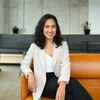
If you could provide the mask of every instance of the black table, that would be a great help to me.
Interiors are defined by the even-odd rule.
[[[100,46],[100,41],[77,41],[79,42],[75,42],[80,45],[85,44],[86,46],[86,52],[89,53],[89,44],[99,44]]]

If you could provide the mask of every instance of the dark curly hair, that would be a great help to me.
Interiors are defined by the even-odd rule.
[[[34,41],[36,45],[42,49],[44,49],[45,43],[45,37],[43,33],[43,30],[46,20],[52,18],[55,22],[57,26],[56,36],[55,34],[54,39],[54,41],[57,46],[58,47],[62,45],[63,38],[61,37],[61,33],[60,28],[58,24],[57,18],[53,15],[49,14],[47,14],[42,17],[41,18],[38,23],[35,29],[35,33],[33,34],[35,34]]]

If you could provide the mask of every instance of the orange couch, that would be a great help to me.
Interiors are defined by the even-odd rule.
[[[71,77],[73,77],[77,79],[89,93],[92,96],[93,100],[100,100],[100,54],[70,54],[71,70]],[[23,73],[21,76],[21,100],[33,100],[32,95],[28,89],[28,86],[27,79],[25,79],[25,75]],[[50,99],[43,97],[42,96],[42,100],[53,100],[55,99]],[[34,64],[31,64],[31,69],[33,65]]]

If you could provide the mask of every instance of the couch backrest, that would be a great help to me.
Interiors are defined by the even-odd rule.
[[[71,54],[69,55],[71,64],[70,66],[71,68],[71,77],[77,78],[78,79],[82,78],[85,79],[89,78],[90,79],[95,78],[100,79],[100,54]],[[33,61],[30,66],[30,67],[33,71]]]
[[[100,54],[70,54],[71,69],[71,77],[78,78],[100,78]]]

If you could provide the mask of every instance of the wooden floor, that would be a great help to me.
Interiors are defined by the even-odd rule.
[[[21,100],[21,93],[20,86],[21,86],[19,74],[20,70],[20,66],[18,65],[0,65],[0,69],[2,69],[0,72],[0,100]]]

